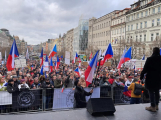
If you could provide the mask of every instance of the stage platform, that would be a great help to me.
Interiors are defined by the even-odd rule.
[[[124,105],[116,106],[116,112],[111,116],[102,115],[98,116],[92,116],[88,113],[86,109],[69,110],[65,111],[50,111],[34,113],[26,113],[20,114],[22,113],[16,114],[0,115],[0,120],[161,120],[161,110],[159,110],[160,111],[153,113],[155,112],[150,112],[145,110],[145,107],[151,105],[149,104],[140,104],[138,105]],[[161,105],[158,107],[161,109]]]

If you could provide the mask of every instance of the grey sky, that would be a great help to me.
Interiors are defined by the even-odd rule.
[[[39,44],[40,42],[44,42],[48,39],[50,38],[54,38],[58,37],[60,33],[62,34],[69,30],[69,29],[74,28],[77,26],[79,18],[83,14],[84,18],[88,19],[92,17],[96,17],[97,18],[115,10],[121,10],[131,6],[129,5],[133,3],[133,0],[0,0],[0,28],[6,28],[10,31],[11,35],[16,35],[20,37],[20,39],[24,38],[28,43],[29,44]]]

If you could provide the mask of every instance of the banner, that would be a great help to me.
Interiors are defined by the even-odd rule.
[[[6,91],[0,91],[0,105],[11,105],[12,103],[12,94],[11,94]]]
[[[40,100],[41,92],[41,90],[25,90],[21,91],[15,92],[12,94],[12,108],[19,108],[32,107],[37,106],[41,104],[42,104]]]
[[[123,93],[124,89],[124,87],[115,87],[113,88],[114,96],[114,103],[117,104],[118,103],[119,104],[121,103],[124,104],[122,103],[126,104],[130,104],[130,100],[131,98],[127,96],[126,97]]]
[[[69,51],[65,51],[65,64],[70,65],[70,52]]]
[[[65,108],[63,109],[69,108],[73,108],[74,102],[74,94],[75,90],[72,89],[74,88],[65,88],[62,94],[61,89],[61,88],[59,89],[54,89],[53,102],[53,109],[60,109]],[[93,95],[92,93],[91,98],[100,98],[100,87],[95,88],[93,90]],[[85,91],[89,92],[91,89],[92,88],[84,88]],[[88,101],[90,97],[91,96],[87,96],[86,99],[86,101]]]
[[[26,63],[26,59],[17,59],[19,60],[15,60],[15,68],[27,67],[25,66],[27,66]]]
[[[26,59],[20,59],[21,67],[26,67],[27,66],[26,63]]]

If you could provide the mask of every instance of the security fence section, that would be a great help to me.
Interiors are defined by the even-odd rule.
[[[66,88],[62,91],[61,87],[56,89],[42,89],[26,90],[18,91],[12,94],[5,91],[0,91],[0,96],[1,94],[0,101],[0,113],[20,112],[37,111],[51,110],[64,109],[73,109],[75,104],[74,101],[74,92],[75,92],[74,88]],[[97,87],[93,89],[94,91],[92,95],[85,98],[87,102],[90,98],[105,98],[109,97],[113,99],[114,104],[130,104],[130,97],[127,96],[123,94],[124,88],[125,87],[114,87],[108,86],[104,85],[106,86]],[[148,93],[146,90],[142,95],[142,103],[146,103],[149,102],[149,98]],[[83,88],[88,92],[93,88]]]

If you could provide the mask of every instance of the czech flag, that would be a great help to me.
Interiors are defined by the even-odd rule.
[[[47,54],[46,57],[44,64],[44,71],[49,71],[49,64]]]
[[[31,69],[32,71],[34,68],[32,64]]]
[[[63,54],[60,58],[61,61],[63,58]]]
[[[89,84],[91,84],[93,79],[94,73],[96,69],[97,65],[98,53],[100,51],[97,51],[94,57],[90,63],[89,64],[89,65],[86,70],[85,73],[86,86],[88,87]]]
[[[55,54],[57,54],[57,46],[55,45],[51,51],[49,55],[49,58],[54,57]]]
[[[111,43],[110,43],[105,53],[104,60],[104,64],[105,62],[105,61],[113,57],[113,52],[112,48]]]
[[[14,60],[16,57],[20,57],[19,56],[18,50],[16,45],[16,41],[14,39],[10,52],[10,54],[9,54],[6,66],[8,70],[9,71],[13,70],[15,65],[14,64]]]
[[[43,64],[41,68],[40,74],[43,75]]]
[[[44,65],[43,64],[43,47],[41,52],[40,59],[40,66]]]
[[[57,68],[57,62],[55,61],[54,69],[56,70]]]
[[[59,68],[60,62],[58,55],[57,58],[57,68]]]
[[[131,59],[131,51],[132,51],[132,48],[130,47],[127,52],[126,52],[126,48],[125,48],[124,52],[120,60],[119,64],[119,63],[117,68],[120,69],[121,68],[121,65]],[[126,52],[126,53],[125,52]]]
[[[89,57],[89,61],[92,57],[92,52]]]
[[[78,74],[79,78],[81,74],[81,73],[79,69],[80,68],[76,68],[74,72],[77,74]]]
[[[53,72],[53,65],[52,58],[51,56],[50,65],[50,72]]]
[[[63,94],[64,88],[64,84],[61,91]]]
[[[75,63],[77,58],[78,58],[78,56],[77,51],[75,55],[75,56],[72,62],[73,63]]]
[[[142,60],[145,60],[145,55],[143,55]]]
[[[129,91],[127,86],[125,86],[124,89],[123,94],[126,96],[131,97],[131,91]]]

